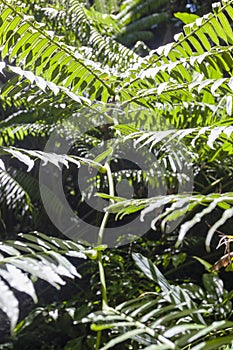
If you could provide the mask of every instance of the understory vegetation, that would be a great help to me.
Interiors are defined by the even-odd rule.
[[[122,349],[135,350],[180,349],[184,350],[233,349],[233,328],[232,300],[233,296],[232,262],[233,170],[232,158],[233,152],[233,0],[207,1],[132,0],[60,1],[0,0],[0,217],[0,349],[38,349],[93,350]]]

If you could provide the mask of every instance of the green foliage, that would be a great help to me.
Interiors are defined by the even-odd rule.
[[[14,295],[10,287],[30,295],[34,302],[37,302],[37,298],[33,283],[29,276],[31,276],[42,279],[57,288],[65,284],[64,277],[74,278],[75,277],[81,277],[75,268],[64,255],[80,258],[86,258],[86,255],[81,251],[85,251],[81,245],[74,242],[61,240],[57,238],[51,238],[39,233],[33,234],[21,234],[21,237],[25,240],[9,241],[0,244],[1,256],[1,267],[0,271],[1,279],[0,291],[1,297],[1,307],[11,321],[11,329],[13,330],[16,325],[19,315],[18,300]]]
[[[64,313],[68,321],[65,327],[74,329],[63,348],[103,349],[120,348],[124,343],[125,349],[221,349],[221,345],[232,346],[232,292],[227,292],[221,278],[214,273],[203,274],[194,284],[190,270],[171,283],[165,277],[166,269],[186,271],[191,240],[195,238],[197,260],[204,262],[202,254],[204,244],[209,251],[217,242],[216,232],[222,225],[226,234],[230,234],[233,210],[232,179],[233,170],[231,162],[233,137],[232,114],[233,82],[232,78],[233,20],[233,0],[225,0],[213,4],[213,12],[200,17],[177,14],[186,24],[182,32],[176,35],[173,42],[150,51],[144,59],[122,44],[131,44],[150,36],[153,25],[167,22],[168,15],[162,10],[168,1],[94,2],[94,7],[75,0],[45,3],[37,1],[34,9],[30,1],[1,1],[0,8],[0,151],[3,158],[0,162],[1,216],[1,230],[8,239],[1,243],[0,290],[0,307],[10,320],[11,328],[19,339],[36,327],[38,319],[48,325],[51,314],[43,307],[17,325],[19,317],[19,304],[16,291],[27,293],[36,303],[35,280],[42,279],[58,289],[68,278],[81,277],[73,264],[73,258],[91,258],[83,271],[89,280],[73,298],[56,309]],[[39,233],[22,233],[20,239],[9,240],[19,226],[22,232],[38,230],[43,223],[47,234],[54,230],[44,214],[38,193],[38,160],[44,165],[49,163],[65,171],[65,194],[73,199],[74,213],[81,212],[84,198],[92,195],[95,183],[101,197],[106,201],[105,213],[101,216],[96,246],[85,247],[79,243]],[[151,224],[153,238],[130,245],[127,255],[124,249],[119,253],[104,251],[103,238],[107,223],[118,225],[123,220],[138,213],[141,222],[152,214]],[[157,168],[152,168],[145,174],[139,169],[120,169],[116,161],[118,154],[115,144],[131,142],[135,150],[141,150],[147,161],[147,155],[152,154],[157,161]],[[70,155],[42,151],[54,129],[75,143]],[[94,168],[99,171],[86,185],[82,192],[76,187],[75,170],[86,166],[90,174]],[[158,167],[162,167],[167,193],[147,197],[143,191],[148,183],[157,190],[161,184],[157,179]],[[133,198],[123,198],[117,195],[117,187],[125,179],[133,189]],[[91,152],[94,147],[112,138],[110,147],[96,156]],[[48,191],[44,189],[58,216],[63,204]],[[192,169],[194,174],[194,191],[190,193],[179,193],[179,188],[191,181]],[[131,249],[137,268],[130,261]],[[147,257],[155,253],[155,264]],[[123,279],[118,283],[118,270]],[[117,295],[117,282],[122,295]],[[200,232],[196,232],[198,225],[202,225]],[[91,322],[91,332],[86,328]],[[164,274],[157,268],[159,263]],[[160,241],[155,243],[157,233]],[[89,220],[97,222],[96,217]]]
[[[206,245],[207,249],[210,249],[210,243],[213,236],[217,229],[224,224],[227,220],[231,218],[233,211],[232,207],[233,199],[233,194],[231,193],[203,195],[169,195],[146,199],[130,200],[122,200],[116,204],[110,205],[106,210],[112,213],[117,213],[122,219],[124,215],[134,213],[141,210],[141,220],[143,221],[146,215],[158,208],[168,204],[172,204],[164,212],[158,215],[152,220],[151,225],[154,230],[156,230],[156,225],[159,220],[161,220],[161,227],[165,230],[166,225],[170,222],[175,221],[184,215],[192,211],[200,205],[203,205],[205,208],[195,214],[191,220],[187,221],[181,225],[177,243],[177,247],[182,242],[187,232],[206,215],[211,213],[217,207],[225,210],[222,215],[208,231],[206,239]]]
[[[204,288],[192,284],[179,286],[171,285],[152,262],[152,261],[139,254],[134,254],[133,257],[138,267],[143,273],[146,276],[159,286],[160,292],[152,292],[127,301],[113,308],[111,308],[101,313],[90,314],[85,321],[93,322],[91,328],[96,331],[113,329],[115,330],[113,338],[104,346],[100,349],[106,350],[111,348],[122,342],[131,341],[141,344],[140,348],[147,349],[185,349],[188,345],[190,349],[212,349],[214,343],[215,349],[222,344],[228,344],[232,345],[232,339],[231,335],[233,324],[225,319],[230,315],[232,306],[228,298],[228,293],[223,289],[222,280],[213,275],[207,274],[203,275]],[[215,317],[216,321],[212,323],[213,312]],[[218,338],[219,333],[225,336],[221,338]],[[223,299],[225,301],[223,310]]]

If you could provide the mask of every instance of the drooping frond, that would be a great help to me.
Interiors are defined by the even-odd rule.
[[[233,133],[232,118],[227,118],[227,119],[211,125],[202,127],[198,127],[182,129],[174,129],[151,131],[148,132],[136,130],[133,132],[132,128],[124,125],[115,126],[115,129],[121,131],[125,135],[124,140],[134,140],[134,144],[136,148],[141,147],[146,147],[151,151],[154,149],[159,148],[161,152],[166,150],[170,144],[175,150],[184,141],[186,146],[191,148],[194,155],[198,148],[200,157],[203,153],[204,158],[208,150],[209,158],[212,161],[220,152],[220,156],[225,152],[231,155],[233,151],[232,147],[233,139],[232,140]]]
[[[130,2],[126,0],[125,2],[124,0],[121,6],[121,10],[117,16],[118,21],[119,21],[121,26],[125,26],[130,23],[131,23],[136,20],[140,17],[142,17],[148,14],[149,13],[154,13],[158,8],[167,3],[167,0],[160,0],[155,2],[151,0],[145,2],[138,0],[130,1]]]
[[[232,82],[231,78],[232,68],[232,32],[230,21],[233,15],[232,5],[232,1],[224,1],[213,5],[213,13],[197,19],[195,22],[184,26],[184,32],[175,36],[175,41],[160,48],[154,51],[149,58],[146,58],[136,73],[134,69],[131,74],[125,81],[122,88],[122,102],[126,99],[130,101],[142,104],[150,108],[157,102],[176,104],[177,103],[193,101],[194,95],[196,101],[212,104],[217,103],[222,106],[229,106],[232,95]]]
[[[86,8],[76,0],[72,0],[70,9],[72,30],[75,31],[82,45],[88,47],[87,56],[92,60],[97,60],[108,66],[113,68],[113,75],[115,71],[126,71],[134,63],[138,62],[140,59],[135,53],[123,45],[114,40],[113,36],[120,32],[116,22],[111,15],[105,14]]]
[[[1,98],[7,101],[14,99],[17,106],[17,100],[19,100],[18,105],[19,107],[23,105],[29,107],[27,106],[32,106],[39,105],[43,108],[55,106],[58,104],[63,104],[64,107],[73,103],[76,108],[78,102],[78,105],[89,105],[90,101],[83,96],[78,96],[71,91],[73,90],[56,84],[51,81],[43,79],[42,77],[35,75],[30,71],[21,69],[23,68],[7,65],[5,65],[5,62],[0,62],[0,73],[4,75],[8,73],[10,76],[7,80],[7,82],[2,85],[1,90]],[[18,98],[20,97],[20,101]]]
[[[14,241],[7,241],[0,244],[0,260],[1,264],[0,273],[0,307],[7,315],[11,322],[11,330],[13,331],[18,319],[19,313],[19,303],[14,293],[14,289],[27,294],[32,297],[33,301],[37,303],[37,298],[34,286],[30,278],[32,276],[42,279],[58,289],[67,282],[63,278],[70,278],[81,277],[74,266],[70,263],[67,257],[70,256],[78,258],[86,258],[85,254],[85,250],[81,245],[71,241],[67,241],[51,237],[38,233],[21,235],[21,239]]]
[[[95,331],[114,329],[112,337],[100,350],[110,349],[120,344],[126,344],[133,339],[136,343],[140,344],[140,348],[145,350],[174,349],[178,347],[182,348],[188,345],[193,348],[206,349],[211,349],[213,344],[216,344],[215,334],[224,329],[229,330],[224,337],[221,338],[221,344],[231,344],[231,334],[233,323],[226,320],[222,320],[223,314],[228,317],[231,307],[231,303],[229,300],[221,312],[222,303],[219,300],[219,292],[223,299],[226,292],[223,287],[220,292],[219,287],[220,279],[213,275],[203,274],[203,288],[193,284],[186,288],[185,284],[181,286],[170,284],[154,263],[150,260],[140,254],[133,254],[133,258],[143,277],[146,277],[159,287],[160,292],[156,292],[146,293],[134,299],[126,301],[114,308],[109,308],[103,311],[97,313],[93,313],[83,319],[83,322],[92,322],[91,329]],[[210,323],[208,318],[210,309],[210,305],[204,304],[198,305],[199,300],[203,300],[206,295],[211,295],[211,301],[216,307],[214,312],[217,319],[214,323]],[[179,318],[179,324],[176,323]]]
[[[18,181],[14,178],[13,174],[9,170],[5,168],[4,162],[0,158],[0,194],[1,192],[0,204],[3,208],[5,206],[10,209],[14,210],[15,213],[20,212],[22,216],[26,212],[32,210],[32,203],[30,197],[26,191]]]
[[[33,22],[16,8],[3,1],[4,7],[1,13],[0,20],[1,24],[0,37],[0,42],[2,46],[1,54],[2,60],[7,56],[9,61],[14,61],[17,66],[21,66],[24,69],[29,69],[35,72],[35,74],[43,78],[47,81],[60,85],[69,90],[73,93],[81,96],[84,94],[91,98],[97,98],[101,96],[104,101],[107,101],[108,97],[114,94],[108,81],[108,73],[102,69],[92,61],[86,59],[73,47],[66,45],[55,36],[53,32],[45,31],[39,23]]]
[[[36,180],[33,176],[38,159],[43,165],[50,163],[67,174],[72,164],[76,171],[79,166],[88,167],[89,177],[82,194],[72,177],[67,188],[75,199],[93,194],[97,188],[100,197],[115,203],[107,207],[105,217],[110,213],[119,220],[129,214],[138,214],[138,221],[148,220],[152,229],[162,228],[165,236],[178,235],[177,247],[185,240],[186,234],[209,214],[214,217],[206,236],[206,248],[209,249],[216,230],[233,217],[231,182],[224,188],[221,175],[232,175],[232,120],[233,90],[232,65],[233,35],[231,23],[233,16],[233,0],[223,0],[213,5],[213,12],[185,26],[183,32],[175,36],[175,41],[152,52],[143,59],[117,42],[133,38],[133,42],[143,36],[150,35],[152,26],[167,20],[166,14],[155,12],[167,4],[167,0],[151,1],[123,1],[119,15],[105,13],[115,1],[96,1],[94,7],[84,6],[78,0],[50,2],[36,0],[37,7],[35,17],[32,16],[34,3],[25,0],[26,7],[19,1],[1,1],[0,8],[0,90],[0,154],[14,164],[21,163],[20,169],[6,169],[0,161],[0,185],[2,196],[0,202],[16,210],[26,210],[39,201],[38,193],[34,193]],[[133,340],[150,350],[192,346],[205,349],[213,347],[213,338],[219,330],[231,331],[233,326],[221,317],[227,318],[232,309],[229,299],[225,298],[224,290],[216,276],[204,277],[202,289],[195,285],[194,291],[170,284],[151,261],[139,255],[133,255],[137,266],[157,287],[154,294],[137,297],[113,309],[107,307],[103,312],[92,314],[84,321],[93,322],[92,329],[98,331],[114,328],[113,338],[104,344],[102,350]],[[1,243],[0,294],[0,306],[10,319],[13,329],[18,317],[18,302],[14,294],[14,289],[25,292],[36,301],[35,291],[30,276],[44,279],[57,288],[64,283],[63,277],[79,277],[76,270],[64,256],[82,258],[89,254],[94,258],[99,258],[98,248],[87,250],[77,243],[37,234],[30,234],[15,242]],[[120,169],[116,161],[122,155],[114,145],[132,141],[133,148],[143,156],[148,169]],[[138,197],[131,193],[129,199],[121,197],[118,185],[124,180],[134,186],[142,180],[154,188],[165,188],[164,193],[149,196],[140,189]],[[41,150],[55,129],[71,146],[70,154],[59,153],[59,141],[55,153]],[[44,201],[50,203],[55,214],[62,220],[63,202],[47,188],[41,184]],[[106,140],[109,147],[96,154],[93,149]],[[199,301],[210,296],[214,303],[200,308]],[[218,322],[212,324],[213,318],[209,310],[215,310],[216,304]],[[199,192],[198,177],[201,173],[206,177]],[[228,335],[219,338],[223,344],[230,344]],[[196,193],[192,194],[192,165]],[[208,162],[215,163],[209,173]],[[101,164],[107,161],[108,173]],[[188,191],[181,185],[191,183]],[[93,168],[102,174],[92,175]],[[109,188],[116,196],[105,193]],[[158,178],[161,174],[165,177],[162,183]],[[37,148],[37,138],[43,139]],[[104,232],[104,220],[99,228]],[[215,194],[215,184],[220,184]],[[103,266],[99,259],[100,272]],[[177,319],[183,321],[177,325]],[[40,23],[42,18],[46,25]]]
[[[211,241],[216,230],[226,222],[227,220],[232,218],[233,212],[232,204],[233,202],[233,196],[232,192],[222,194],[216,193],[212,193],[207,195],[197,194],[181,194],[161,196],[142,199],[125,200],[122,198],[117,201],[117,203],[113,204],[105,209],[111,213],[116,213],[121,220],[126,215],[141,211],[140,220],[143,221],[150,212],[154,217],[151,221],[151,227],[156,230],[156,226],[159,221],[161,222],[161,226],[164,231],[169,230],[169,225],[181,219],[184,221],[180,228],[177,244],[178,247],[183,240],[187,232],[203,218],[208,214],[212,213],[217,208],[223,209],[222,215],[218,219],[217,217],[214,224],[207,233],[206,238],[206,247],[209,251]],[[190,212],[193,213],[192,219],[188,220],[185,218]],[[155,210],[159,208],[165,209],[157,213]],[[198,212],[195,214],[196,208]]]

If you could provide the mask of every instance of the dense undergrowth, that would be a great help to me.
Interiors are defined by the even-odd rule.
[[[232,180],[232,165],[233,33],[232,29],[233,0],[224,0],[213,4],[209,13],[210,2],[128,1],[96,1],[92,3],[74,0],[57,2],[2,0],[0,6],[0,152],[0,228],[1,232],[0,257],[0,329],[2,349],[103,349],[183,349],[231,349],[233,333],[232,304],[233,288],[232,275],[231,230],[233,209]],[[152,43],[156,34],[164,32],[162,42]],[[185,25],[178,34],[182,21]]]

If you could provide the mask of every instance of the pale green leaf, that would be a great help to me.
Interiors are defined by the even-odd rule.
[[[185,12],[176,12],[175,14],[174,12],[174,17],[175,17],[181,20],[184,24],[188,24],[194,22],[196,22],[194,21],[200,17],[198,15]]]
[[[19,314],[19,305],[18,301],[11,290],[9,288],[0,278],[0,307],[10,320],[11,324],[11,332],[14,329],[18,320]]]
[[[37,297],[35,291],[34,286],[32,282],[26,274],[21,271],[21,270],[10,264],[6,264],[6,269],[8,270],[0,269],[0,275],[9,283],[11,287],[16,289],[29,295],[30,295],[35,303],[37,302]]]
[[[118,344],[123,342],[129,339],[133,339],[131,338],[133,337],[140,334],[145,333],[145,330],[143,329],[136,329],[129,331],[109,341],[104,347],[100,348],[100,350],[106,350],[111,348]]]

